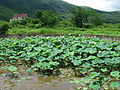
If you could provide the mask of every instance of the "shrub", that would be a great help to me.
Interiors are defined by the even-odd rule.
[[[9,27],[8,23],[5,21],[0,21],[0,34],[5,34]]]
[[[117,28],[120,28],[120,23],[118,23],[117,26]]]
[[[35,24],[28,23],[30,24],[26,25],[31,28],[34,28],[35,26]]]
[[[74,27],[73,22],[72,24],[70,20],[63,20],[59,22],[56,26],[57,27],[61,27],[59,28],[63,27],[61,28],[70,27]]]
[[[21,20],[12,20],[10,23],[10,28],[16,27],[20,27],[21,25]]]
[[[35,24],[35,28],[39,28],[43,26],[40,24]]]
[[[30,23],[33,24],[37,24],[41,21],[37,20],[39,19],[31,18],[30,17],[25,19],[28,25]]]
[[[26,25],[27,24],[27,20],[26,19],[22,19],[21,21],[20,19],[20,25]]]
[[[10,23],[10,28],[17,27],[21,27],[19,28],[24,27],[27,25],[27,24],[31,22],[31,21],[28,20],[30,19],[24,19],[20,20],[14,19],[16,20],[12,20]]]
[[[93,28],[95,26],[93,25],[88,23],[83,25],[85,29],[86,28]]]

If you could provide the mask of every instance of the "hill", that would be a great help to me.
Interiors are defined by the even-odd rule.
[[[12,14],[17,12],[18,13],[26,13],[30,15],[31,16],[34,14],[37,9],[46,10],[53,10],[57,12],[63,13],[67,13],[68,12],[68,8],[69,10],[72,6],[72,5],[65,2],[61,0],[0,0],[0,6],[3,6],[3,8],[1,8],[0,7],[0,12],[2,12],[4,7],[5,10],[4,11],[6,11],[1,14],[0,13],[0,17],[7,19],[6,18],[6,17],[7,12],[9,16]]]
[[[9,20],[7,19],[12,18],[10,17],[14,14],[16,14],[16,12],[8,8],[4,8],[6,7],[0,5],[0,20]]]
[[[68,11],[72,6],[73,8],[73,5],[61,0],[0,0],[0,19],[3,20],[9,20],[12,15],[18,13],[26,13],[30,16],[33,16],[36,11],[36,10],[40,9],[41,10],[53,10],[57,12],[65,14],[66,13],[68,13]],[[102,14],[102,15],[107,23],[116,23],[120,22],[120,11],[109,12],[101,11],[91,8],[87,7],[84,7],[85,9],[90,10],[95,10],[101,14]]]
[[[118,11],[113,11],[111,12],[106,12],[102,13],[102,15],[104,18],[106,23],[120,23],[120,12]]]

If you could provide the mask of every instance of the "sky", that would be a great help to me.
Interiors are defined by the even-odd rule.
[[[120,0],[62,0],[72,4],[80,6],[86,6],[96,9],[106,11],[115,11],[120,10],[120,6],[119,2],[120,4]]]

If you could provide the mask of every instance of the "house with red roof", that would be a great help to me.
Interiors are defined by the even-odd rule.
[[[15,19],[21,20],[28,17],[28,15],[26,14],[17,14],[19,15],[15,15],[12,17],[13,18],[9,20],[11,21]]]

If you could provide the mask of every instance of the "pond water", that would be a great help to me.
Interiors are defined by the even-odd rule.
[[[40,75],[36,73],[32,73],[32,74],[28,76],[28,74],[23,74],[23,72],[21,77],[20,75],[20,79],[12,79],[9,77],[8,77],[1,75],[0,78],[0,90],[75,90],[75,87],[79,86],[71,83],[69,83],[69,81],[74,80],[78,77],[69,76],[71,75],[67,73],[63,75],[53,76],[40,76]],[[8,72],[4,71],[4,73],[8,74]],[[3,74],[3,72],[0,73]]]
[[[39,74],[34,72],[34,73],[29,74],[27,73],[28,74],[23,73],[25,74],[21,73],[23,74],[17,79],[12,78],[11,80],[11,78],[6,76],[0,75],[0,90],[76,90],[76,87],[78,87],[81,85],[78,85],[68,82],[71,81],[78,79],[78,77],[76,77],[71,74],[68,74],[71,72],[68,72],[64,74],[56,76],[47,76],[39,75]],[[111,89],[109,86],[108,88],[110,89],[105,89],[101,88],[100,90],[120,90],[120,87],[119,87],[115,89]],[[9,73],[5,71],[4,73],[8,74]],[[91,89],[84,89],[86,90],[93,90]],[[83,90],[83,89],[79,89],[82,90]]]
[[[65,79],[67,78],[62,79],[58,77],[50,76],[52,77],[39,77],[35,76],[30,78],[27,80],[20,81],[8,80],[4,79],[6,78],[0,77],[0,90],[74,90],[75,85],[70,83],[69,84],[69,80],[72,78]]]

